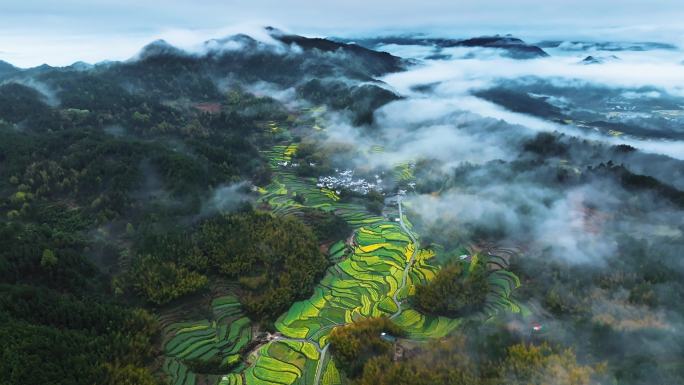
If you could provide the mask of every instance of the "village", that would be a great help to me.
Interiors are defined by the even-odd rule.
[[[366,195],[371,191],[383,192],[381,185],[383,181],[379,175],[374,175],[375,179],[375,182],[370,182],[362,178],[354,179],[354,171],[349,169],[339,171],[339,169],[335,169],[337,176],[327,176],[319,177],[316,186],[320,188],[326,188],[335,191],[338,195],[343,190],[348,190],[359,194]]]

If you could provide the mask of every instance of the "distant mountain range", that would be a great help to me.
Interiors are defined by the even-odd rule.
[[[132,96],[141,96],[149,100],[164,101],[184,99],[199,102],[213,102],[224,99],[226,89],[266,82],[281,88],[294,88],[299,97],[351,113],[353,121],[359,124],[372,121],[372,111],[381,105],[399,97],[384,87],[375,79],[379,76],[404,69],[407,64],[405,60],[385,52],[379,52],[357,45],[284,33],[272,28],[267,28],[272,41],[260,41],[246,35],[236,35],[207,41],[197,50],[191,52],[174,46],[163,40],[157,40],[145,46],[131,59],[119,62],[105,62],[94,65],[78,62],[66,67],[52,67],[47,65],[26,69],[21,69],[0,61],[0,83],[17,83],[28,89],[27,84],[37,85],[51,93],[67,107],[84,109],[105,108],[106,100],[130,101]],[[93,95],[98,95],[98,99],[83,101]]]
[[[270,27],[265,29],[273,39],[272,43],[260,41],[246,35],[240,34],[206,41],[199,52],[187,51],[174,46],[163,40],[157,40],[143,47],[140,52],[130,60],[122,62],[105,62],[94,65],[78,62],[66,67],[53,67],[46,65],[25,69],[20,69],[8,63],[0,61],[0,78],[20,74],[32,76],[42,72],[58,69],[63,70],[85,70],[92,69],[101,70],[118,66],[131,67],[141,63],[151,64],[155,62],[170,61],[187,63],[204,61],[203,68],[224,72],[238,69],[242,72],[270,72],[273,76],[266,76],[266,79],[297,69],[301,61],[317,55],[317,64],[305,68],[312,71],[311,76],[322,76],[334,67],[336,71],[343,69],[344,75],[369,80],[373,76],[401,70],[405,64],[403,60],[388,53],[374,51],[355,44],[350,44],[319,38],[311,38],[285,33]],[[274,60],[279,62],[278,66],[265,68],[264,66],[272,64]],[[299,53],[300,57],[295,57],[292,53]]]
[[[623,51],[637,51],[660,50],[674,50],[678,48],[674,45],[665,43],[653,42],[604,42],[576,41],[548,40],[537,43],[538,46],[544,48],[554,48],[569,51],[588,51],[592,50],[601,51],[612,51],[616,52]]]
[[[521,39],[508,35],[483,36],[465,39],[454,39],[436,38],[410,35],[408,36],[393,36],[365,39],[354,40],[348,39],[337,39],[346,42],[354,42],[362,46],[369,48],[377,49],[382,46],[391,44],[400,45],[410,45],[431,46],[440,49],[457,47],[484,48],[490,48],[502,50],[506,56],[517,59],[529,59],[550,56],[543,49],[537,46],[528,44]]]

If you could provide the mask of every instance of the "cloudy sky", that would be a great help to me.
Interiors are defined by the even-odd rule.
[[[527,39],[587,37],[624,40],[657,40],[681,44],[684,40],[681,23],[684,18],[684,3],[680,0],[462,0],[458,1],[428,0],[415,1],[397,0],[347,0],[343,1],[279,0],[197,0],[191,1],[169,0],[2,0],[0,6],[0,59],[23,67],[42,64],[65,65],[78,60],[93,62],[109,59],[124,59],[131,56],[144,44],[155,38],[165,38],[179,45],[190,45],[200,40],[239,31],[251,31],[257,26],[272,25],[300,34],[350,36],[382,32],[423,31],[438,35],[465,36],[483,33],[515,33]]]

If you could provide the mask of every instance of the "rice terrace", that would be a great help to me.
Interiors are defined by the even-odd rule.
[[[0,385],[684,385],[684,110],[684,2],[675,0],[631,1],[588,1],[486,0],[399,2],[382,0],[333,2],[253,0],[246,2],[177,0],[91,1],[4,0],[0,18]]]
[[[215,298],[211,303],[214,319],[174,323],[166,327],[165,334],[169,336],[164,347],[166,358],[164,369],[175,385],[215,384],[224,385],[320,385],[345,385],[346,381],[331,356],[328,338],[333,329],[363,319],[374,317],[388,317],[406,333],[394,343],[421,344],[444,337],[460,325],[465,319],[422,314],[408,304],[408,298],[414,294],[416,284],[429,282],[439,269],[432,262],[437,251],[422,247],[403,208],[406,191],[401,191],[382,215],[371,214],[362,205],[340,202],[336,192],[324,187],[317,187],[315,178],[298,177],[292,170],[292,156],[297,152],[297,143],[283,143],[273,147],[266,155],[273,172],[272,184],[258,188],[261,202],[279,216],[295,215],[304,208],[320,209],[340,216],[354,229],[351,238],[334,243],[329,249],[329,259],[334,262],[309,299],[297,302],[275,322],[276,333],[250,331],[249,320],[241,315],[238,302],[231,295]],[[488,279],[490,287],[483,310],[467,318],[486,322],[507,312],[518,313],[526,311],[509,296],[521,284],[515,275],[505,270],[507,262],[501,256],[479,253],[467,258],[472,270],[478,263],[491,269]],[[190,361],[192,365],[211,360],[219,360],[227,365],[240,361],[231,374],[211,375],[194,373],[186,363]],[[393,176],[410,184],[411,174],[407,164],[397,166]],[[276,122],[269,122],[266,129],[274,132],[284,130]]]

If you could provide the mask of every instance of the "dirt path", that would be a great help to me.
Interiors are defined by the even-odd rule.
[[[321,375],[322,373],[323,365],[325,362],[326,353],[327,353],[330,344],[326,344],[324,348],[320,352],[320,354],[314,379],[314,385],[318,385],[320,382]]]

